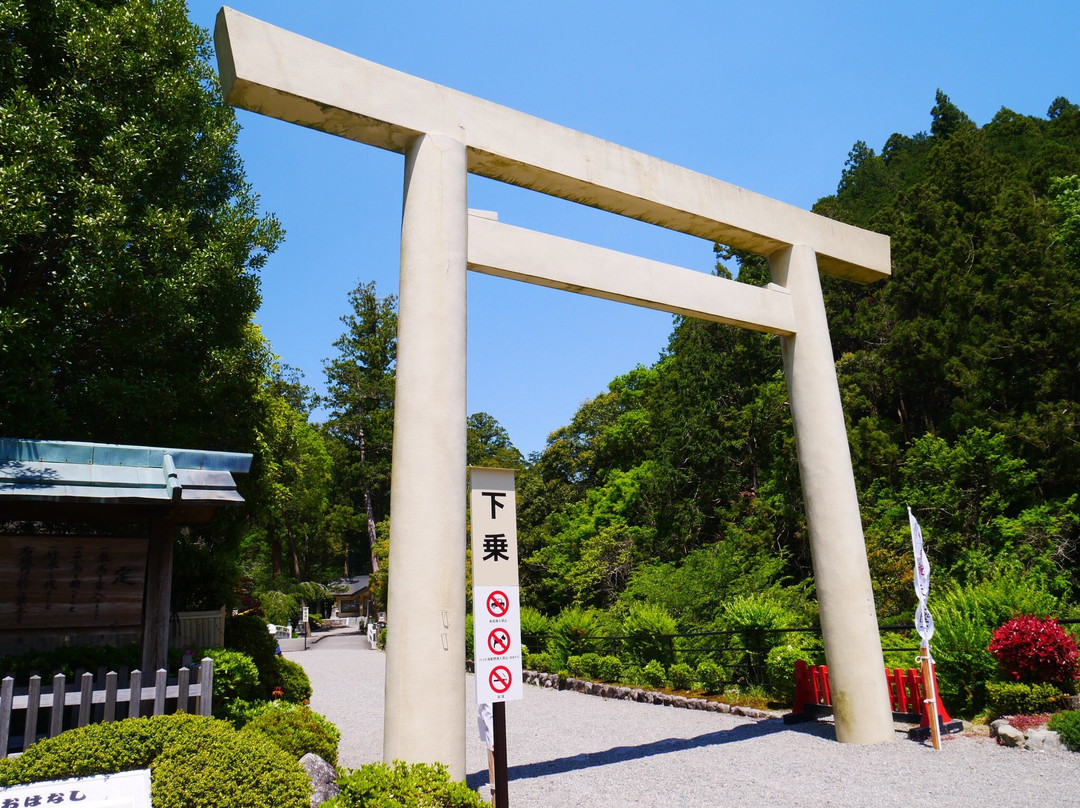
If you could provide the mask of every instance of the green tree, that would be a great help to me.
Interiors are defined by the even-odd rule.
[[[376,525],[388,515],[392,446],[397,317],[395,296],[378,297],[375,283],[360,284],[348,294],[352,312],[341,319],[347,329],[334,344],[339,355],[323,362],[329,388],[326,401],[332,412],[325,425],[328,435],[336,442],[337,500],[363,516],[368,558],[372,571],[377,571],[379,562],[373,551],[378,541]]]
[[[525,461],[520,451],[514,446],[506,429],[491,414],[480,412],[469,416],[467,420],[467,465],[472,466],[485,466],[499,468],[524,468]]]
[[[0,433],[35,438],[90,440],[250,450],[260,415],[256,399],[267,356],[251,318],[259,303],[257,273],[282,236],[275,218],[259,215],[235,148],[237,123],[218,95],[207,33],[189,23],[182,0],[62,0],[28,3],[0,0],[0,368]]]
[[[268,490],[257,518],[262,524],[269,553],[270,580],[276,582],[283,572],[282,557],[283,547],[288,550],[292,579],[299,581],[324,578],[330,570],[335,548],[328,541],[327,525],[331,510],[330,500],[332,461],[322,432],[308,422],[309,407],[312,397],[297,379],[287,380],[277,373],[269,382],[267,392],[267,417],[260,441],[260,457],[263,463],[263,477]]]

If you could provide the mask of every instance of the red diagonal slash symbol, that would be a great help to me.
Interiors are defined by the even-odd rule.
[[[509,688],[512,682],[512,675],[509,669],[504,666],[497,666],[489,673],[489,684],[491,688],[495,693],[500,694],[505,693]]]
[[[509,650],[511,642],[510,636],[507,630],[498,626],[489,634],[488,641],[488,646],[492,653],[497,654],[502,654]]]

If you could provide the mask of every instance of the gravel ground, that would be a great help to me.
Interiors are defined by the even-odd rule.
[[[904,808],[966,808],[979,805],[1038,806],[1042,808],[1080,808],[1080,754],[1043,753],[1003,748],[987,738],[947,736],[939,753],[898,733],[896,743],[862,746],[835,743],[832,725],[824,722],[787,727],[778,719],[759,721],[727,715],[620,701],[526,686],[524,700],[507,704],[509,791],[511,805],[550,808],[625,808],[632,805],[653,808],[745,808],[749,806]],[[304,651],[285,652],[307,670],[314,689],[312,708],[330,718],[341,730],[340,764],[348,768],[381,759],[384,654],[370,649],[363,634],[328,636]],[[486,757],[475,726],[474,688],[471,675],[467,684],[467,767],[469,784],[474,788],[487,783]]]

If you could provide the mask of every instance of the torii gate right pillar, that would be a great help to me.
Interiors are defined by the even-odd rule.
[[[830,668],[830,682],[837,738],[842,743],[878,743],[893,738],[892,714],[887,691],[882,685],[882,651],[849,448],[815,252],[811,247],[794,245],[769,256],[772,281],[790,293],[796,322],[796,334],[781,337],[784,369],[788,387],[800,473],[804,497],[825,652]]]

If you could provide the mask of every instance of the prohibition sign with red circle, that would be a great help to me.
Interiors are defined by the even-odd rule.
[[[510,648],[511,640],[509,633],[505,628],[497,627],[490,632],[487,642],[488,646],[492,653],[499,655],[506,653]]]
[[[504,666],[498,666],[493,668],[489,675],[489,684],[492,691],[498,694],[504,693],[509,689],[512,682],[512,675],[509,669]]]
[[[486,602],[486,607],[490,615],[494,617],[504,617],[508,611],[510,602],[506,594],[498,590],[494,590],[488,596]]]

